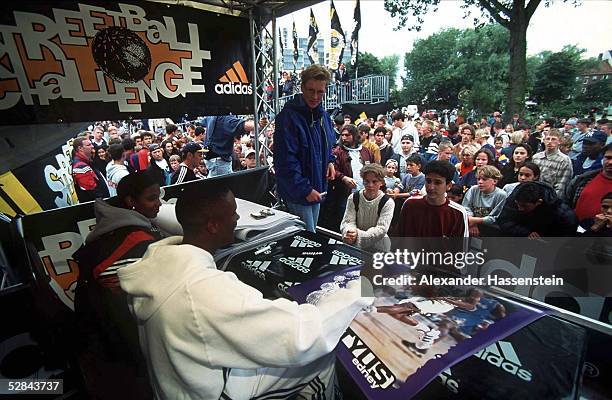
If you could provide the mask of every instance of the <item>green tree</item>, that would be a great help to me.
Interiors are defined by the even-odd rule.
[[[524,108],[524,99],[528,85],[527,78],[527,60],[526,56],[527,42],[526,35],[528,26],[535,11],[542,2],[542,0],[463,0],[463,6],[466,12],[465,18],[471,16],[469,10],[470,6],[478,6],[482,12],[482,16],[487,17],[491,22],[496,22],[509,31],[508,47],[510,54],[507,77],[506,110],[508,114],[521,113]],[[442,0],[385,0],[385,9],[394,17],[399,17],[398,28],[406,27],[410,30],[419,30],[424,22],[424,16],[428,14],[432,8],[435,13]],[[476,16],[473,21],[477,25],[482,25],[481,19]],[[579,4],[581,0],[568,0],[575,5]],[[550,4],[551,0],[544,0],[546,7]]]
[[[458,106],[476,110],[489,111],[502,106],[507,84],[507,67],[509,60],[505,44],[508,34],[506,30],[498,25],[487,25],[477,29],[467,29],[462,31],[455,29],[448,29],[415,42],[413,50],[405,55],[404,62],[406,77],[403,81],[405,104],[422,104],[429,108],[453,108]]]
[[[389,76],[390,83],[390,89],[396,89],[396,79],[399,68],[399,55],[394,55],[386,56],[380,59],[368,52],[359,52],[357,69],[355,66],[347,66],[347,72],[351,78],[355,78],[355,71],[359,77],[370,75],[385,75]]]
[[[588,110],[595,107],[600,108],[607,107],[608,104],[612,103],[612,79],[601,79],[587,86],[586,92],[579,94],[576,98],[577,102],[583,106],[583,108]]]
[[[580,55],[586,51],[573,46],[565,46],[562,51],[543,55],[543,59],[535,71],[535,79],[533,91],[533,96],[540,105],[545,106],[553,102],[566,100],[573,96],[579,84],[576,79],[583,67],[583,62]]]

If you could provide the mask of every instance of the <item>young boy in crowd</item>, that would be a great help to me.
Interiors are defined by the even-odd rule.
[[[506,200],[503,210],[498,219],[499,226],[503,236],[536,238],[543,237],[570,237],[576,234],[578,223],[576,216],[569,206],[559,199],[551,186],[541,182],[524,182],[519,185]]]
[[[587,219],[580,222],[580,226],[586,231],[582,234],[585,236],[593,236],[608,237],[612,236],[612,192],[608,192],[601,200],[601,213],[592,218]]]
[[[399,167],[397,161],[393,159],[388,159],[385,165],[385,176],[384,180],[387,194],[399,194],[403,187],[399,178],[395,176]]]
[[[496,221],[502,210],[507,196],[506,192],[496,186],[498,181],[503,177],[500,172],[496,167],[489,165],[485,165],[478,168],[477,174],[478,182],[477,186],[472,186],[466,193],[462,203],[466,210],[468,215],[468,219],[470,236],[481,236],[481,228],[484,228],[482,233],[490,235],[494,233],[494,228]]]
[[[402,192],[396,197],[401,198],[406,198],[418,195],[425,184],[425,175],[421,172],[422,160],[421,156],[414,154],[406,160],[406,169],[407,173],[401,184],[403,188]]]
[[[349,196],[345,213],[340,226],[340,230],[345,242],[370,251],[389,251],[391,243],[387,234],[394,214],[395,203],[379,189],[384,185],[385,175],[383,168],[378,164],[373,163],[364,166],[360,171],[364,186],[364,189]]]
[[[403,205],[400,216],[398,234],[404,237],[468,237],[468,224],[466,210],[460,205],[446,199],[446,193],[452,186],[452,180],[455,174],[455,168],[450,162],[446,161],[435,160],[428,163],[424,168],[426,197],[408,199]]]
[[[457,184],[453,184],[451,188],[447,191],[447,195],[448,199],[456,203],[461,204],[463,200],[464,196],[463,188],[462,185]]]

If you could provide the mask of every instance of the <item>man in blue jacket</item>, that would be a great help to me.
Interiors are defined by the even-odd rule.
[[[209,151],[206,157],[205,163],[209,173],[208,177],[218,176],[232,173],[232,164],[233,144],[235,139],[240,137],[245,134],[254,130],[254,121],[247,120],[231,115],[225,116],[216,116],[208,117],[206,121],[206,146]]]
[[[335,173],[333,162],[332,147],[336,141],[332,122],[328,114],[321,105],[327,84],[331,78],[330,73],[321,65],[312,65],[302,72],[301,79],[302,95],[290,100],[276,118],[276,127],[274,135],[274,166],[276,174],[277,188],[280,197],[285,200],[290,211],[301,218],[308,230],[314,232],[316,227],[323,195],[327,190],[327,179],[333,179]]]

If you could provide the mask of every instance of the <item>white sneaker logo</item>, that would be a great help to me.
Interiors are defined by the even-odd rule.
[[[291,247],[308,248],[314,248],[321,247],[321,244],[317,242],[304,238],[300,236],[295,236],[293,241],[290,246]]]
[[[331,259],[329,264],[334,265],[357,265],[363,262],[359,258],[353,257],[345,253],[341,252],[337,250],[333,250]]]
[[[528,382],[532,380],[532,375],[531,371],[524,369],[511,343],[503,341],[498,341],[474,354],[475,357],[486,361],[495,366],[503,369],[503,370]]]

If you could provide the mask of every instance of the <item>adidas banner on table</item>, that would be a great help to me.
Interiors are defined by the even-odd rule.
[[[544,311],[522,305],[511,300],[498,298],[489,293],[474,287],[461,287],[422,285],[405,285],[401,287],[375,286],[362,276],[362,289],[365,295],[375,296],[373,307],[358,314],[343,336],[336,350],[339,359],[357,386],[368,399],[408,399],[415,395],[444,370],[545,315]],[[339,273],[329,274],[289,289],[289,294],[299,302],[315,303],[328,292],[344,286],[349,281],[359,277],[359,267],[354,267]],[[512,354],[506,346],[507,355]]]
[[[359,250],[334,239],[306,231],[301,231],[281,239],[265,243],[254,249],[234,255],[224,263],[224,269],[234,272],[243,280],[257,287],[265,296],[272,297],[280,295],[285,296],[288,288],[302,282],[352,266],[361,265],[363,261]]]
[[[418,395],[415,399],[454,399],[458,400],[471,399],[490,399],[494,400],[513,399],[568,399],[576,397],[583,363],[583,354],[586,341],[586,332],[584,328],[547,315],[509,336],[485,347],[456,365],[443,371],[433,382]]]

